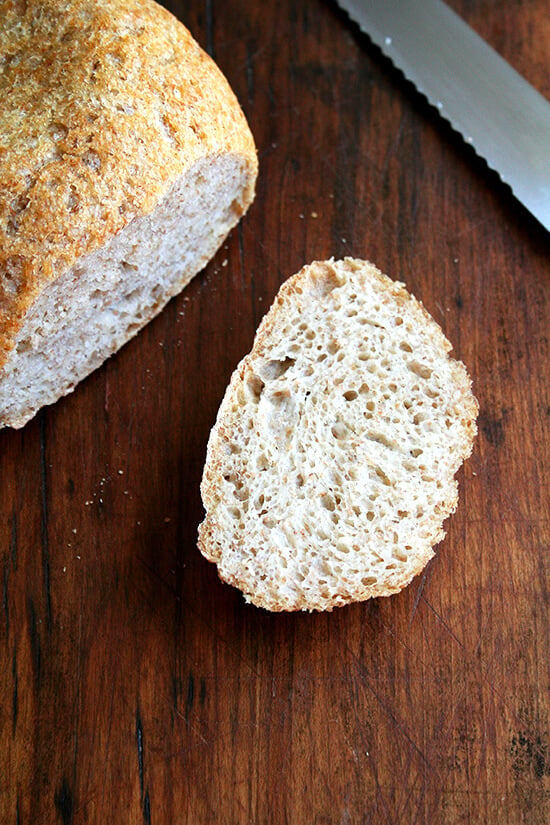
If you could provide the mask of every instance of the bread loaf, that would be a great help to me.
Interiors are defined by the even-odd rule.
[[[119,348],[148,321],[203,268],[252,201],[257,170],[256,150],[247,123],[225,78],[180,22],[151,0],[0,0],[0,357],[0,425],[22,426],[39,408],[57,400]]]
[[[314,263],[285,282],[259,328],[252,349],[233,374],[209,440],[201,489],[206,515],[199,529],[199,549],[217,565],[220,577],[243,591],[248,601],[270,610],[321,610],[399,591],[425,566],[444,534],[443,521],[457,506],[456,470],[470,453],[476,430],[477,405],[465,367],[448,355],[451,346],[436,323],[414,297],[367,262],[351,259]]]

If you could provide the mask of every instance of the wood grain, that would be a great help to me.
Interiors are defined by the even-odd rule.
[[[550,511],[549,236],[330,1],[194,2],[168,4],[216,59],[240,98],[257,141],[261,169],[255,204],[209,266],[153,323],[66,399],[41,413],[21,431],[0,431],[0,566],[2,593],[0,664],[0,821],[17,825],[120,823],[154,825],[402,825],[518,825],[550,822]],[[410,587],[397,596],[337,610],[329,615],[271,615],[246,605],[239,593],[221,583],[196,548],[196,531],[202,512],[198,489],[208,433],[231,372],[251,344],[255,328],[283,280],[311,259],[349,254],[365,257],[408,286],[440,323],[473,376],[480,407],[480,432],[473,457],[460,474],[461,502],[435,559]],[[550,29],[546,1],[456,0],[451,4],[543,93],[550,98]]]

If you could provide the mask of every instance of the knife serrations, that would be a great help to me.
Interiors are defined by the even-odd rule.
[[[550,103],[441,0],[338,0],[339,4],[380,49],[475,150],[512,190],[515,196],[550,231]]]

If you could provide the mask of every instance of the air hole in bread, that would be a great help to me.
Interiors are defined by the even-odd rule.
[[[368,439],[384,446],[390,449],[396,449],[397,447],[396,442],[386,436],[382,433],[373,431],[369,431],[366,435]]]
[[[257,374],[252,373],[247,377],[245,385],[249,395],[257,402],[258,402],[264,389],[265,385],[261,378]]]
[[[375,469],[376,476],[380,479],[385,486],[392,486],[392,482],[386,474],[381,467],[377,466],[373,469]]]
[[[262,380],[267,381],[276,380],[286,373],[295,363],[296,358],[286,357],[283,359],[273,359],[267,362],[262,366],[261,370]]]
[[[28,352],[32,349],[32,344],[29,339],[25,339],[17,343],[16,350],[18,354],[22,354]]]
[[[269,465],[269,461],[264,453],[260,453],[257,458],[256,463],[257,469],[264,471],[268,469]]]
[[[330,511],[334,511],[336,505],[334,500],[330,494],[326,493],[321,496],[321,505],[326,509]]]
[[[383,325],[370,318],[362,315],[359,319],[359,323],[363,326],[368,325],[380,329],[384,329]]]
[[[432,374],[432,370],[428,367],[416,361],[410,361],[407,365],[410,370],[421,378],[426,379],[430,378]]]
[[[331,432],[335,439],[345,439],[348,435],[348,428],[344,422],[339,421],[334,424],[331,428]]]
[[[290,394],[290,390],[286,389],[282,389],[274,392],[270,394],[268,398],[272,405],[280,409],[284,407],[289,408],[292,406],[292,399]]]

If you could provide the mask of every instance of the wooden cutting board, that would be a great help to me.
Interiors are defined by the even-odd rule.
[[[2,600],[0,616],[0,821],[17,825],[108,823],[115,825],[443,825],[541,825],[550,821],[550,651],[549,372],[550,237],[330,1],[278,0],[168,4],[213,55],[238,94],[258,144],[260,171],[255,205],[203,273],[132,342],[63,401],[41,413],[21,431],[0,431],[0,537]],[[196,551],[196,529],[203,515],[198,491],[207,438],[227,382],[282,281],[313,258],[364,256],[409,287],[441,325],[469,369],[480,404],[479,433],[473,456],[459,474],[461,503],[433,562],[402,594],[321,614],[271,615],[246,604]],[[547,0],[506,3],[454,0],[452,6],[545,95],[550,98],[550,29]]]

